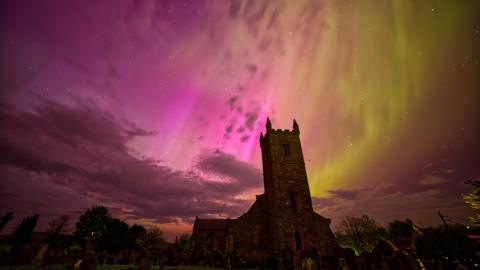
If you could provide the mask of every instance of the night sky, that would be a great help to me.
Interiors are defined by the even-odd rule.
[[[2,233],[11,233],[23,217],[35,213],[40,214],[39,231],[52,219],[66,213],[74,220],[92,204],[101,204],[109,208],[113,216],[132,224],[157,225],[170,237],[190,230],[195,217],[237,217],[248,209],[263,187],[259,138],[269,115],[274,128],[291,129],[294,117],[299,124],[310,187],[316,212],[332,219],[332,229],[346,215],[368,214],[384,226],[394,219],[412,218],[419,226],[439,225],[438,210],[450,217],[466,218],[471,212],[460,196],[468,191],[464,181],[480,178],[480,1],[375,1],[193,1],[12,1],[0,2],[0,42],[1,62],[0,85],[0,214],[13,210],[15,218]]]

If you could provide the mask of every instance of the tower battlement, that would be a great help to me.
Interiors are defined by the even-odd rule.
[[[300,134],[299,127],[295,119],[293,121],[293,126],[291,130],[287,129],[273,129],[269,118],[267,118],[266,127],[266,132],[264,136],[262,132],[260,135],[260,146],[263,147],[263,145],[266,140],[270,134],[287,134],[298,135]]]

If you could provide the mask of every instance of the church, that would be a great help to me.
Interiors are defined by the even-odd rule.
[[[270,258],[284,254],[290,256],[293,264],[299,266],[301,259],[307,256],[316,259],[326,256],[331,256],[335,255],[336,245],[334,236],[330,228],[330,220],[316,213],[313,209],[312,204],[300,139],[300,131],[298,125],[294,119],[292,130],[273,129],[270,120],[267,119],[265,135],[261,134],[260,139],[260,144],[262,155],[264,186],[264,193],[256,196],[256,200],[246,213],[235,219],[208,219],[196,218],[190,243],[190,252],[192,257],[201,258],[214,256],[225,258],[234,256],[251,265],[260,265]]]

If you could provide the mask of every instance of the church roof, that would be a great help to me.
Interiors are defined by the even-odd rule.
[[[194,225],[194,229],[199,230],[225,230],[227,226],[227,219],[203,219],[197,218],[195,221]]]

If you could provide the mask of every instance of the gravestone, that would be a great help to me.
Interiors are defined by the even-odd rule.
[[[116,257],[113,255],[107,255],[105,261],[106,264],[111,265],[116,264]]]
[[[151,268],[152,262],[150,257],[150,253],[145,249],[143,249],[138,255],[138,270],[150,270]]]
[[[94,252],[90,251],[86,253],[85,257],[81,261],[79,269],[82,270],[96,270],[98,266],[98,262]]]

